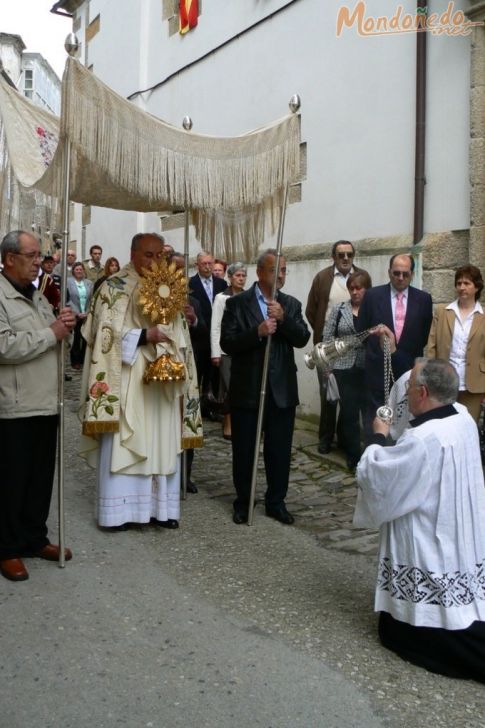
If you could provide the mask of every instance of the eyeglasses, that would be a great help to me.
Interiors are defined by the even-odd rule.
[[[337,258],[341,260],[346,259],[353,259],[354,255],[354,253],[352,252],[337,252],[336,255]]]
[[[30,260],[33,261],[35,260],[42,261],[42,257],[41,253],[33,252],[29,253],[17,252],[13,252],[14,255],[19,255],[25,257]]]
[[[390,271],[391,275],[392,276],[396,278],[401,278],[406,279],[411,277],[412,273],[409,271]]]

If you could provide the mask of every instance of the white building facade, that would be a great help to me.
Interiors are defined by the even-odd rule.
[[[22,54],[26,47],[22,39],[19,35],[7,33],[0,33],[0,61],[3,72],[7,75],[13,85],[17,87],[21,77],[22,69]]]
[[[40,53],[26,52],[22,53],[22,73],[19,85],[19,89],[26,97],[31,99],[35,104],[41,106],[50,112],[56,115],[60,115],[61,97],[61,81],[50,65]]]
[[[0,56],[1,66],[0,70],[4,79],[11,85],[37,105],[56,115],[60,115],[61,99],[61,81],[46,59],[39,53],[26,52],[26,47],[20,35],[5,33],[0,33]],[[49,202],[41,206],[32,194],[26,193],[22,198],[20,203],[16,192],[12,188],[7,194],[11,201],[16,200],[11,209],[24,210],[20,217],[13,213],[13,217],[2,220],[2,226],[1,235],[7,232],[12,223],[17,227],[28,219],[33,231],[40,236],[43,252],[51,252],[54,247],[54,230],[52,230],[52,216]],[[20,219],[25,220],[21,224]],[[7,225],[6,229],[2,228]]]
[[[26,47],[20,35],[5,33],[0,33],[0,59],[3,69],[15,87],[35,104],[44,108],[56,115],[60,115],[61,97],[61,81],[46,59],[39,53],[25,51]]]
[[[223,136],[243,133],[284,115],[292,93],[301,94],[302,141],[306,143],[306,170],[299,194],[287,213],[284,242],[290,274],[285,289],[304,303],[314,275],[328,264],[331,243],[339,239],[352,240],[358,251],[357,263],[371,272],[375,285],[385,281],[389,255],[400,249],[418,252],[418,282],[432,291],[436,300],[451,300],[453,267],[469,260],[479,265],[485,261],[485,227],[480,223],[472,238],[470,231],[471,205],[480,206],[484,175],[478,166],[477,180],[471,179],[470,151],[474,136],[482,134],[479,119],[473,132],[473,62],[473,43],[483,43],[483,25],[472,27],[466,23],[483,21],[480,15],[469,18],[470,0],[429,0],[428,15],[436,14],[436,26],[427,34],[425,111],[426,115],[425,184],[422,219],[423,235],[414,241],[417,35],[403,25],[404,17],[416,18],[416,3],[409,0],[393,3],[372,0],[350,3],[346,13],[340,0],[261,0],[245,1],[200,0],[198,26],[182,37],[177,31],[177,0],[89,0],[60,0],[53,9],[73,14],[73,27],[81,43],[79,58],[105,83],[143,109],[179,127],[185,114],[191,116],[196,132]],[[141,230],[161,230],[158,216],[91,208],[82,215],[84,246],[100,242],[106,253],[127,259],[130,236]],[[308,415],[318,408],[313,374],[306,372],[300,358],[301,412]],[[181,248],[182,231],[163,221],[170,243]],[[483,108],[483,80],[476,83],[479,109]],[[193,239],[191,254],[200,249]]]

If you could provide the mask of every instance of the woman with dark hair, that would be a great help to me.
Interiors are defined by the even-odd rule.
[[[459,376],[459,389],[458,402],[466,406],[471,416],[478,422],[481,402],[485,395],[485,314],[479,300],[484,284],[480,270],[472,265],[466,265],[457,269],[455,275],[455,287],[457,298],[451,304],[438,306],[435,311],[427,347],[427,357],[447,360],[454,366]]]
[[[361,453],[361,445],[360,418],[364,411],[365,405],[364,358],[364,349],[362,345],[339,358],[334,364],[333,371],[338,387],[340,407],[339,424],[339,440],[345,451],[348,468],[353,471],[358,463]],[[360,306],[366,292],[371,286],[371,280],[369,274],[365,271],[359,271],[348,276],[346,283],[351,299],[333,307],[325,324],[323,332],[323,343],[337,337],[353,335],[357,332],[355,327]]]
[[[107,259],[104,268],[104,275],[95,282],[93,292],[94,293],[105,280],[110,276],[120,271],[120,266],[119,262],[117,258],[112,256]]]

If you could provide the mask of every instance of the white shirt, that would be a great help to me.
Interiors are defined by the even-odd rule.
[[[463,321],[461,317],[457,299],[446,307],[447,310],[453,310],[455,314],[455,322],[451,344],[449,358],[450,363],[454,366],[459,376],[459,390],[462,391],[466,389],[465,381],[466,365],[466,357],[468,340],[475,313],[483,314],[483,310],[481,304],[476,300],[474,308]]]
[[[327,308],[325,318],[325,323],[328,319],[331,311],[333,307],[350,299],[350,294],[347,288],[346,283],[350,273],[354,272],[353,266],[347,275],[343,275],[335,265],[334,268],[334,276],[330,290]]]
[[[339,270],[335,264],[334,266],[334,270],[333,275],[334,273],[334,278],[337,277],[341,278],[345,283],[346,284],[348,278],[351,274],[355,272],[354,267],[352,266],[349,272],[345,275],[340,271]]]
[[[211,323],[211,330],[210,334],[211,344],[211,358],[220,358],[224,353],[220,346],[221,324],[228,296],[230,295],[222,292],[215,296],[213,304]]]

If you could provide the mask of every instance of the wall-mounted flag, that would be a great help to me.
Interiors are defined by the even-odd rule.
[[[184,34],[197,25],[198,19],[198,0],[179,0],[179,30],[180,34]]]

